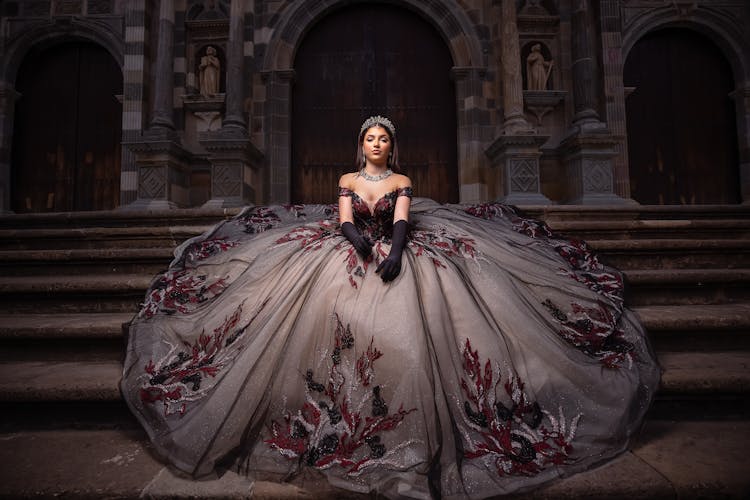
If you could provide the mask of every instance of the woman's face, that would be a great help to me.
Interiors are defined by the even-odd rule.
[[[392,148],[392,143],[387,131],[382,126],[373,126],[366,131],[363,138],[363,149],[366,160],[373,164],[378,165],[387,164],[388,158]]]

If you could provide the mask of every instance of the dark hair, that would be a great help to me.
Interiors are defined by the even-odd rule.
[[[380,124],[374,124],[373,126],[361,131],[358,138],[355,160],[358,171],[365,165],[365,159],[363,155],[362,148],[365,135],[370,128],[377,127],[381,128],[385,130],[391,142],[391,153],[387,163],[388,167],[395,172],[400,172],[400,168],[398,160],[398,148],[397,141],[394,135],[393,136],[388,128]]]

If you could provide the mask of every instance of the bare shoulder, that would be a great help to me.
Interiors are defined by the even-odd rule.
[[[402,174],[393,174],[394,179],[397,186],[400,188],[412,187],[412,183],[411,179],[407,176]]]
[[[358,172],[347,173],[342,175],[339,180],[338,186],[343,188],[352,189],[352,186]]]

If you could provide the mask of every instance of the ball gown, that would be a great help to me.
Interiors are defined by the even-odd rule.
[[[336,487],[356,492],[374,492],[392,498],[481,498],[528,490],[542,483],[599,465],[625,450],[651,402],[661,375],[643,328],[623,303],[623,278],[619,272],[600,263],[585,243],[556,236],[544,223],[522,217],[511,207],[502,204],[442,205],[427,199],[414,198],[410,213],[410,229],[398,277],[385,284],[374,269],[388,253],[396,198],[412,194],[408,187],[386,194],[371,208],[354,192],[342,188],[342,196],[351,196],[356,226],[374,243],[372,255],[364,260],[341,233],[336,205],[295,205],[252,207],[179,246],[168,269],[154,279],[130,328],[121,389],[129,406],[148,433],[157,452],[176,468],[197,477],[231,467],[250,475],[276,474],[287,478],[310,468]]]

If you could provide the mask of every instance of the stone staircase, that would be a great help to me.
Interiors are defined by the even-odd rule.
[[[123,327],[134,315],[154,274],[168,266],[174,246],[239,210],[181,210],[165,212],[124,211],[0,216],[0,407],[3,417],[0,429],[0,498],[59,496],[101,498],[163,497],[256,498],[350,498],[310,475],[298,478],[293,485],[260,479],[254,483],[230,473],[211,481],[196,482],[174,476],[151,453],[147,439],[125,407],[118,390],[125,339]],[[640,207],[524,207],[526,215],[546,220],[554,230],[589,242],[603,260],[625,271],[628,303],[646,325],[664,371],[662,385],[642,432],[630,451],[608,465],[559,482],[522,498],[694,498],[742,498],[750,495],[744,462],[750,439],[750,206]]]

